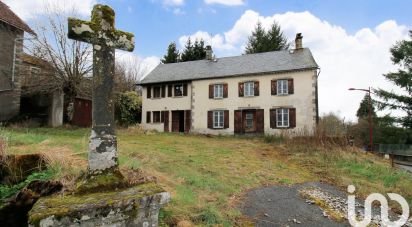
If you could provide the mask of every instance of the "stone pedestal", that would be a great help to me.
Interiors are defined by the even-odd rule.
[[[106,226],[127,227],[132,226],[142,226],[147,227],[158,226],[158,219],[159,209],[170,200],[170,194],[154,183],[148,183],[117,191],[107,192],[102,192],[80,195],[60,195],[42,198],[37,201],[33,208],[29,213],[29,226],[38,227],[61,226],[85,226],[83,227]]]

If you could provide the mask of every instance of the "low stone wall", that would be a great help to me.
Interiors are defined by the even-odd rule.
[[[115,226],[119,227],[138,226],[142,226],[146,227],[153,226],[158,226],[158,219],[159,209],[170,200],[170,194],[154,183],[148,183],[122,190],[109,192],[102,192],[90,194],[78,195],[61,195],[43,198],[40,199],[29,213],[29,226],[34,227],[63,226],[80,226],[89,227],[100,226]]]

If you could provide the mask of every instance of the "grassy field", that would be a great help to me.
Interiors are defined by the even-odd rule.
[[[252,138],[192,135],[146,132],[134,128],[118,130],[119,158],[122,168],[134,169],[139,168],[149,175],[155,176],[160,184],[172,194],[172,201],[162,212],[162,221],[174,224],[185,219],[198,225],[207,225],[220,224],[229,226],[246,222],[236,207],[244,192],[250,189],[265,185],[292,184],[310,181],[324,181],[345,189],[346,185],[353,184],[357,187],[357,192],[364,196],[371,192],[397,192],[404,196],[412,203],[412,177],[404,172],[391,169],[388,162],[371,154],[367,155],[353,149],[322,145],[314,142],[286,140],[279,138]],[[7,152],[17,154],[34,153],[38,152],[45,153],[52,165],[56,178],[61,179],[69,188],[81,170],[86,170],[86,163],[89,129],[60,128],[56,129],[43,128],[31,129],[8,129],[2,128],[0,133],[8,142]]]

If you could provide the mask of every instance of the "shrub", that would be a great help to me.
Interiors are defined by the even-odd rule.
[[[131,91],[129,92],[121,93],[117,96],[115,116],[117,121],[120,125],[126,126],[138,123],[140,120],[142,103],[141,98],[136,92]]]

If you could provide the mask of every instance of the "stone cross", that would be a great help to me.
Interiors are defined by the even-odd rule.
[[[115,68],[115,49],[120,49],[128,51],[133,51],[134,47],[134,34],[116,30],[114,26],[115,22],[115,11],[108,6],[99,4],[94,6],[92,12],[91,21],[84,21],[72,18],[68,18],[68,38],[93,44],[93,86],[92,109],[92,130],[89,144],[88,165],[89,174],[94,175],[118,169],[117,146],[117,142],[115,134],[113,89],[113,80]]]

